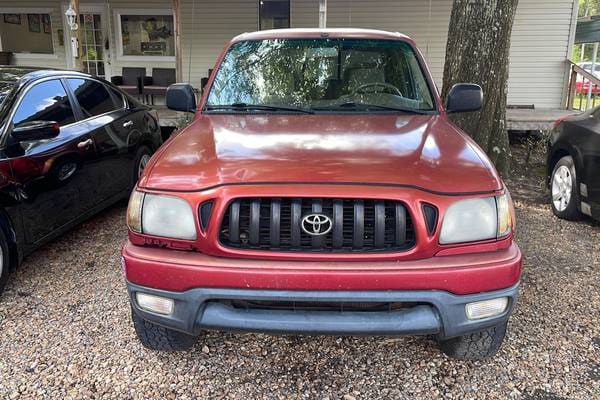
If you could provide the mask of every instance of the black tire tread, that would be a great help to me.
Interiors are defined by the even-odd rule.
[[[140,317],[132,310],[132,318],[135,330],[138,337],[143,346],[151,350],[166,351],[177,351],[186,350],[194,346],[198,337],[193,336],[177,331],[155,324]]]
[[[497,353],[501,346],[507,330],[507,323],[484,329],[484,330],[445,340],[440,341],[440,345],[443,352],[447,355],[454,358],[470,360],[478,360],[493,356]]]

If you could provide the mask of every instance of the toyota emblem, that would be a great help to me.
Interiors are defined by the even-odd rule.
[[[309,235],[314,236],[321,236],[325,235],[331,231],[333,224],[331,218],[323,214],[313,213],[314,214],[309,214],[303,217],[301,223],[302,230]]]

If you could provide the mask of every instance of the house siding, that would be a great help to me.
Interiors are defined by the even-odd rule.
[[[511,41],[508,92],[508,104],[533,105],[537,108],[558,108],[562,106],[567,66],[564,60],[568,57],[573,7],[577,7],[572,0],[519,0]],[[438,0],[429,2],[420,0],[371,0],[367,2],[360,0],[328,0],[328,27],[359,27],[398,31],[408,35],[414,39],[426,58],[437,85],[441,87],[442,82],[448,24],[450,17],[452,0]]]
[[[508,104],[533,105],[537,108],[558,108],[562,105],[567,76],[566,58],[568,58],[573,8],[577,6],[575,0],[519,0],[512,36],[508,89]],[[327,27],[361,27],[403,32],[414,39],[427,60],[438,87],[442,84],[448,24],[452,5],[452,0],[423,1],[419,0],[327,0]],[[194,0],[181,0],[181,26],[182,78],[197,86],[213,66],[221,50],[232,37],[258,28],[258,0]],[[100,0],[81,0],[82,8],[87,4],[108,4],[110,21],[110,58],[112,75],[119,75],[124,66],[145,66],[149,75],[153,67],[175,67],[175,61],[125,61],[118,56],[115,14],[115,9],[171,9],[171,0],[110,0],[106,3]],[[0,8],[28,8],[34,12],[41,7],[51,8],[52,24],[55,58],[16,58],[17,64],[62,68],[67,67],[66,48],[58,45],[58,29],[64,29],[61,2],[57,0],[2,0]],[[298,28],[318,26],[319,0],[291,0],[291,27]]]
[[[291,28],[317,28],[319,21],[319,0],[291,0]]]

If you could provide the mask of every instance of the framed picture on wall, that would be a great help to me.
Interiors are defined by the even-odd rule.
[[[42,20],[43,28],[44,33],[49,34],[51,34],[51,24],[50,15],[48,14],[42,14],[41,16]]]
[[[40,14],[27,14],[28,20],[28,21],[29,32],[38,33],[42,32],[41,31],[41,21]]]
[[[10,24],[15,24],[20,25],[21,23],[21,18],[20,14],[3,14],[4,16],[4,22]]]

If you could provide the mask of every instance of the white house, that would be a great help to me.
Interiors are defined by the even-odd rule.
[[[441,87],[446,40],[452,0],[89,0],[79,0],[80,16],[79,26],[82,49],[87,58],[84,67],[89,72],[104,76],[119,75],[124,66],[146,67],[149,76],[153,67],[177,68],[179,78],[197,85],[213,66],[217,56],[227,41],[239,33],[261,29],[291,27],[358,27],[402,32],[414,38],[428,61],[437,82]],[[520,0],[512,35],[508,104],[513,105],[533,105],[537,108],[560,108],[564,106],[569,68],[566,61],[570,53],[574,37],[578,0]],[[70,2],[58,0],[0,0],[0,50],[13,52],[13,64],[64,68],[75,67],[70,44],[71,33],[65,14]]]

